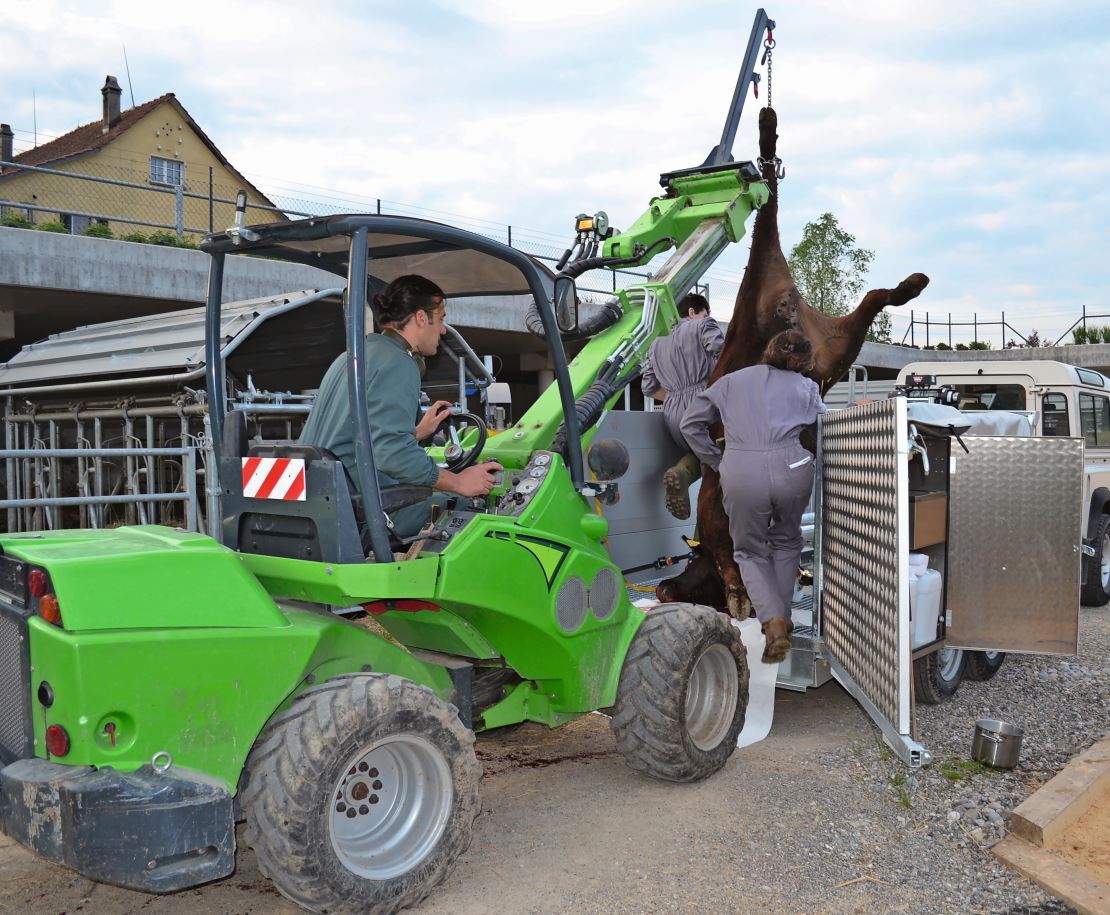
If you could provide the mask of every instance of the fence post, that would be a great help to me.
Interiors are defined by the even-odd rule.
[[[180,241],[184,238],[184,206],[183,185],[179,183],[174,187],[175,211],[175,227],[177,236]]]
[[[910,333],[910,344],[912,348],[915,344],[915,338],[914,334],[915,322],[914,312],[915,311],[911,310]]]
[[[376,209],[377,215],[381,215],[382,211],[381,206],[381,199],[377,197],[376,202]]]
[[[214,186],[213,167],[209,165],[208,170],[208,224],[209,232],[214,232]]]
[[[952,349],[952,317],[950,312],[948,315],[948,344],[950,349]]]
[[[1086,339],[1087,327],[1087,321],[1086,306],[1085,303],[1082,307],[1082,323],[1083,329],[1084,339]]]
[[[977,313],[973,313],[973,342],[978,342],[977,319]]]
[[[930,342],[930,319],[929,314],[930,313],[926,312],[925,325],[925,348],[928,349]]]
[[[507,243],[510,248],[513,244],[512,239],[512,226],[508,224],[507,231]]]

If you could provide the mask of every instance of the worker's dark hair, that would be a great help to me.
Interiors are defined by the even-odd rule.
[[[812,370],[815,362],[811,342],[798,330],[788,330],[779,333],[770,339],[765,349],[762,360],[763,363],[779,369],[798,372],[804,374]]]
[[[419,275],[406,275],[393,280],[384,291],[373,296],[373,305],[378,323],[400,329],[406,325],[417,310],[424,310],[430,318],[444,297],[443,291],[433,282]]]
[[[680,301],[678,309],[681,316],[686,317],[688,309],[692,309],[697,313],[710,313],[710,307],[707,299],[702,295],[695,293],[689,293]]]

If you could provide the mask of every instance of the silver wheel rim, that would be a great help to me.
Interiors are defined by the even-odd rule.
[[[950,681],[954,679],[958,673],[963,654],[962,650],[954,649],[942,649],[939,653],[939,668],[940,676],[946,681]]]
[[[417,736],[401,735],[382,740],[354,755],[333,787],[329,802],[329,834],[333,850],[345,867],[363,879],[387,880],[411,871],[431,853],[445,830],[454,797],[452,776],[444,755],[430,742]]]
[[[726,646],[718,643],[710,646],[702,652],[695,664],[690,677],[686,695],[685,710],[686,729],[691,740],[698,749],[705,751],[713,750],[726,735],[733,721],[739,690],[736,661]]]
[[[1110,589],[1110,534],[1105,534],[1102,541],[1102,548],[1100,572],[1101,583],[1104,591]]]

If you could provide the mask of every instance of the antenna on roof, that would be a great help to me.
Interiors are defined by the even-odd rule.
[[[125,44],[121,43],[125,60],[125,68],[127,76],[129,91],[133,109],[135,106],[135,99],[133,91],[129,66]]]

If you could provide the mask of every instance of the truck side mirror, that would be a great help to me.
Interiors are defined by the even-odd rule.
[[[557,276],[554,283],[554,302],[557,325],[561,331],[567,332],[575,330],[578,325],[578,303],[574,277],[566,276]]]

